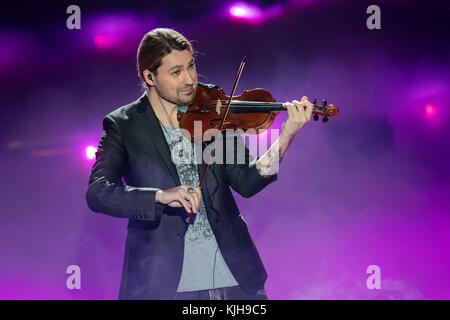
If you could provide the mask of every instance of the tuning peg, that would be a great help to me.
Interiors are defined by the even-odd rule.
[[[329,122],[328,121],[328,117],[326,116],[325,115],[322,119],[323,123]]]
[[[317,97],[315,97],[313,101],[313,104],[316,105],[317,103]]]
[[[324,99],[322,103],[324,108],[325,107],[327,106],[327,101],[325,100]]]
[[[314,114],[313,118],[316,122],[317,120],[318,122],[319,118],[318,114]]]

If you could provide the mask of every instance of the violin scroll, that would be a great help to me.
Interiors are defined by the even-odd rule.
[[[339,109],[335,106],[332,104],[327,105],[327,100],[323,100],[322,102],[322,106],[318,105],[317,102],[317,98],[315,97],[313,101],[313,112],[314,114],[313,119],[318,122],[319,116],[319,115],[323,116],[322,121],[324,123],[328,122],[328,117],[334,117],[338,115]]]

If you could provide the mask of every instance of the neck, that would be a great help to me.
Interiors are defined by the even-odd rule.
[[[154,87],[150,87],[147,92],[147,95],[151,105],[157,117],[161,123],[165,126],[178,126],[177,113],[177,105],[165,100],[159,95],[157,91]]]

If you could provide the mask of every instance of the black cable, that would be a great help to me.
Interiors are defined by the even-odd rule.
[[[215,276],[215,271],[216,257],[219,247],[218,245],[215,253],[215,255],[213,269],[213,289],[215,289],[215,280],[214,282]]]

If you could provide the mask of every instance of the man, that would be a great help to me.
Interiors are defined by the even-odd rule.
[[[172,162],[174,150],[179,150],[179,146],[186,143],[178,128],[177,111],[193,102],[198,86],[210,88],[215,86],[198,83],[192,46],[186,38],[172,29],[159,28],[151,31],[145,35],[140,44],[137,55],[138,74],[147,91],[137,100],[110,113],[103,120],[103,131],[89,181],[86,199],[91,210],[117,217],[129,219],[122,278],[119,299],[267,299],[264,289],[267,274],[230,190],[230,186],[243,197],[251,197],[277,178],[278,163],[283,157],[289,145],[302,126],[311,119],[312,106],[304,96],[301,102],[295,100],[284,104],[289,114],[279,138],[262,157],[253,160],[248,149],[243,147],[245,164],[225,163],[211,165],[201,190],[199,186],[199,177],[205,166],[205,160],[198,164],[191,162]],[[233,143],[238,146],[243,144],[243,138],[235,134]],[[193,223],[187,223],[185,219],[188,213],[194,216]],[[188,151],[195,156],[195,147]]]

